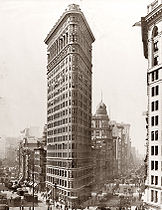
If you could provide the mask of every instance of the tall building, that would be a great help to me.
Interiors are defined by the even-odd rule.
[[[95,114],[93,115],[92,120],[92,146],[93,152],[94,172],[94,186],[96,190],[102,189],[102,188],[107,181],[113,179],[115,174],[115,145],[115,141],[113,140],[112,133],[112,128],[110,124],[110,120],[108,114],[107,115],[106,105],[101,101],[98,106]]]
[[[73,4],[68,6],[67,10],[63,14],[46,37],[45,42],[47,46],[48,61],[47,70],[48,96],[47,107],[47,171],[46,184],[47,188],[51,194],[52,199],[57,199],[57,198],[70,208],[80,205],[83,201],[88,199],[90,195],[92,182],[92,169],[93,171],[91,152],[91,118],[92,78],[92,44],[95,39],[85,18],[78,5]]]
[[[148,151],[146,162],[147,160],[147,174],[145,196],[145,202],[148,208],[153,210],[158,209],[162,209],[162,149],[161,151],[162,145],[161,137],[162,133],[162,106],[161,108],[162,100],[162,70],[161,72],[162,66],[162,38],[161,34],[162,28],[162,0],[156,0],[147,7],[148,11],[146,16],[141,18],[142,34],[142,38],[144,50],[144,55],[147,60],[148,58],[147,83],[148,107],[148,148],[147,153]]]

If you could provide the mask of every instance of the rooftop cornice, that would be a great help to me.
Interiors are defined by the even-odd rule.
[[[153,18],[159,14],[160,13],[162,13],[162,4],[161,4],[153,10],[148,14],[145,16],[145,19],[148,23],[151,19],[152,21],[152,17]]]
[[[94,43],[95,39],[94,36],[88,24],[84,15],[80,9],[78,5],[73,4],[71,5],[68,6],[68,9],[65,10],[65,11],[60,18],[53,27],[47,36],[44,41],[47,45],[48,43],[48,41],[52,35],[61,23],[65,18],[67,15],[72,14],[80,14],[83,19],[84,22],[90,34],[93,41]]]

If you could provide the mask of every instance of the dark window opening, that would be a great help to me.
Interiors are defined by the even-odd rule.
[[[154,126],[154,117],[155,116],[151,117],[151,126]]]
[[[158,56],[156,57],[154,57],[154,66],[158,65]]]
[[[158,170],[158,161],[155,161],[155,170]]]
[[[155,126],[159,125],[158,124],[158,116],[155,116]]]
[[[152,33],[153,38],[157,36],[158,34],[158,28],[159,27],[155,26]]]
[[[154,146],[151,146],[151,155],[154,155]]]
[[[155,155],[158,155],[158,146],[155,146]]]
[[[155,176],[155,185],[158,185],[158,176]]]
[[[158,130],[156,130],[155,133],[155,140],[158,140]]]
[[[151,170],[154,170],[154,161],[151,161]]]
[[[158,50],[158,41],[154,43],[154,49],[153,47],[154,52],[157,52]]]
[[[152,131],[151,134],[151,139],[153,142],[154,138],[154,131]]]

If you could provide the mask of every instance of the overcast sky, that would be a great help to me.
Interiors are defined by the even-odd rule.
[[[91,28],[96,39],[93,45],[93,112],[94,114],[97,105],[101,99],[101,89],[102,91],[104,100],[112,120],[131,124],[131,138],[132,144],[136,146],[142,154],[144,151],[145,137],[146,133],[145,128],[145,120],[142,114],[147,108],[146,84],[147,61],[143,55],[143,49],[141,37],[141,27],[131,27],[135,22],[139,21],[141,16],[147,15],[147,5],[152,1],[144,0],[73,0],[0,0],[0,98],[0,135],[13,136],[19,135],[19,131],[30,125],[42,127],[46,121],[46,64],[47,66],[46,46],[44,42],[45,37],[62,14],[70,2],[79,3],[82,10]]]

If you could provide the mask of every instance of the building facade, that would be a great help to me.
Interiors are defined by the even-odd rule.
[[[93,153],[94,173],[94,185],[95,189],[93,190],[97,190],[102,189],[105,183],[113,179],[115,175],[115,141],[113,140],[112,133],[112,127],[110,124],[110,120],[107,113],[106,106],[102,101],[101,101],[98,106],[95,115],[93,115],[92,120],[92,145]]]
[[[47,138],[45,126],[44,129],[42,138],[35,137],[35,135],[39,132],[33,132],[33,128],[31,131],[29,128],[24,129],[22,133],[21,140],[19,143],[17,150],[17,164],[18,162],[17,178],[22,181],[28,182],[29,185],[32,186],[34,180],[35,190],[43,191],[45,190],[46,168],[46,138]],[[35,131],[39,130],[37,128],[36,130],[34,126],[34,131]]]
[[[130,131],[130,125],[128,124],[120,123],[114,122],[116,121],[111,121],[112,130],[112,134],[113,138],[115,141],[115,154],[116,172],[117,176],[123,176],[127,174],[128,173],[131,153],[131,147],[129,129]]]
[[[57,198],[69,207],[76,207],[89,198],[91,192],[92,178],[92,172],[91,141],[91,114],[92,82],[92,44],[95,39],[85,18],[78,5],[71,4],[63,14],[47,36],[45,40],[47,47],[48,60],[47,71],[48,94],[47,109],[47,169],[46,186],[53,200]]]
[[[37,185],[38,186],[37,189],[38,191],[42,192],[46,190],[46,183],[45,185],[46,179],[46,148],[43,147],[45,146],[41,146],[39,147],[34,149],[34,181]]]
[[[161,151],[162,143],[161,139],[162,129],[162,106],[161,108],[162,100],[162,70],[161,72],[162,66],[162,0],[156,0],[147,7],[148,11],[147,15],[141,18],[142,36],[143,45],[144,49],[144,55],[147,60],[148,58],[147,83],[148,107],[148,140],[148,148],[146,162],[147,160],[147,168],[146,166],[147,172],[146,185],[145,196],[145,202],[148,208],[153,210],[156,209],[162,209],[162,149]]]

